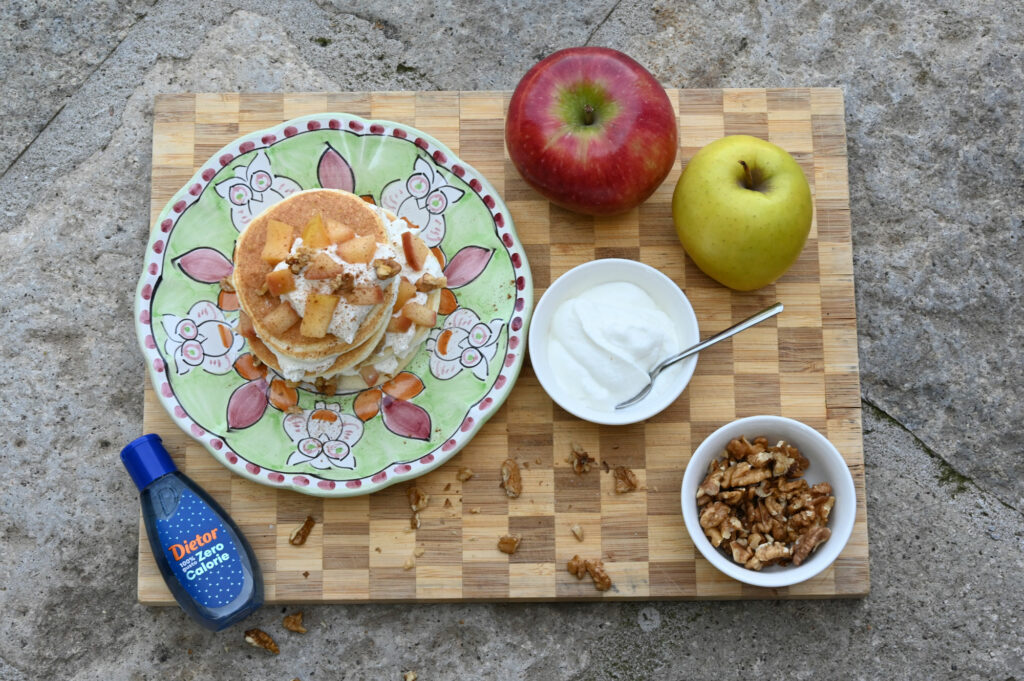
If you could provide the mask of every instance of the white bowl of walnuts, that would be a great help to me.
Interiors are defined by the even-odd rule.
[[[744,418],[721,427],[705,439],[692,456],[683,475],[681,502],[685,524],[695,546],[708,561],[728,576],[751,585],[773,588],[793,585],[814,577],[834,562],[850,538],[856,514],[856,495],[853,480],[845,461],[829,440],[807,425],[788,418],[767,415]]]

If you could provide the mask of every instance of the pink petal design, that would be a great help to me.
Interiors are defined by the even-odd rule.
[[[428,413],[422,408],[412,403],[401,400],[397,400],[385,394],[382,400],[382,413],[384,425],[392,432],[402,437],[423,440],[429,440],[431,431],[431,419]]]
[[[354,192],[355,188],[355,180],[353,170],[346,160],[328,143],[327,148],[321,155],[317,170],[319,183],[324,188],[331,188]]]
[[[223,278],[231,275],[233,271],[233,265],[231,261],[218,251],[211,248],[202,247],[191,250],[174,261],[188,277],[200,282],[208,284],[217,283]]]
[[[262,378],[258,380],[247,382],[235,390],[230,397],[227,406],[227,422],[229,430],[237,430],[250,427],[262,418],[268,404],[266,393],[268,386]]]
[[[484,270],[488,264],[493,254],[493,250],[477,246],[466,246],[455,254],[451,259],[444,271],[448,284],[448,288],[453,289],[461,287],[475,280]]]

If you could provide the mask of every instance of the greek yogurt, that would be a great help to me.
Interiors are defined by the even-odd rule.
[[[560,387],[569,396],[595,410],[612,412],[617,404],[633,396],[647,384],[651,367],[680,349],[674,324],[669,317],[642,288],[634,284],[623,281],[602,284],[562,303],[552,316],[547,344],[549,364]]]

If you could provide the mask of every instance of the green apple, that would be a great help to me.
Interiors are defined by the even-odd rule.
[[[761,288],[776,280],[797,260],[810,230],[813,209],[810,189],[801,168],[785,150],[764,140],[745,135],[733,135],[717,140],[702,148],[686,166],[676,186],[673,197],[673,218],[679,238],[685,250],[703,272],[729,288],[745,291]]]

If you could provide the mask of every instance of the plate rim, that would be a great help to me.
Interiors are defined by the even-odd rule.
[[[326,112],[304,115],[239,136],[211,155],[179,190],[175,191],[150,226],[141,273],[134,295],[133,322],[153,391],[169,418],[184,433],[204,446],[211,456],[232,473],[266,486],[324,498],[341,498],[368,495],[398,483],[407,482],[435,470],[459,453],[476,435],[505,402],[518,379],[526,357],[529,329],[534,303],[533,279],[527,254],[505,201],[484,176],[429,133],[408,125],[385,119],[370,119],[348,113]],[[469,405],[463,421],[446,440],[411,462],[391,462],[379,472],[353,480],[327,480],[305,473],[285,474],[258,466],[234,451],[219,434],[211,434],[183,409],[168,381],[160,377],[168,368],[153,338],[152,301],[163,278],[165,256],[164,249],[178,218],[197,201],[219,172],[237,158],[306,132],[326,130],[410,140],[436,164],[456,176],[475,192],[492,216],[495,233],[510,258],[517,295],[510,317],[503,326],[507,329],[506,354],[496,379],[478,401]],[[521,256],[519,266],[511,259],[513,253]],[[518,329],[511,328],[516,317],[522,321]],[[514,309],[519,300],[523,300],[522,310]],[[512,338],[518,338],[517,347],[511,347]],[[487,399],[492,399],[483,410],[479,408]],[[496,385],[503,375],[507,380],[500,386]],[[177,406],[185,416],[174,413]]]

